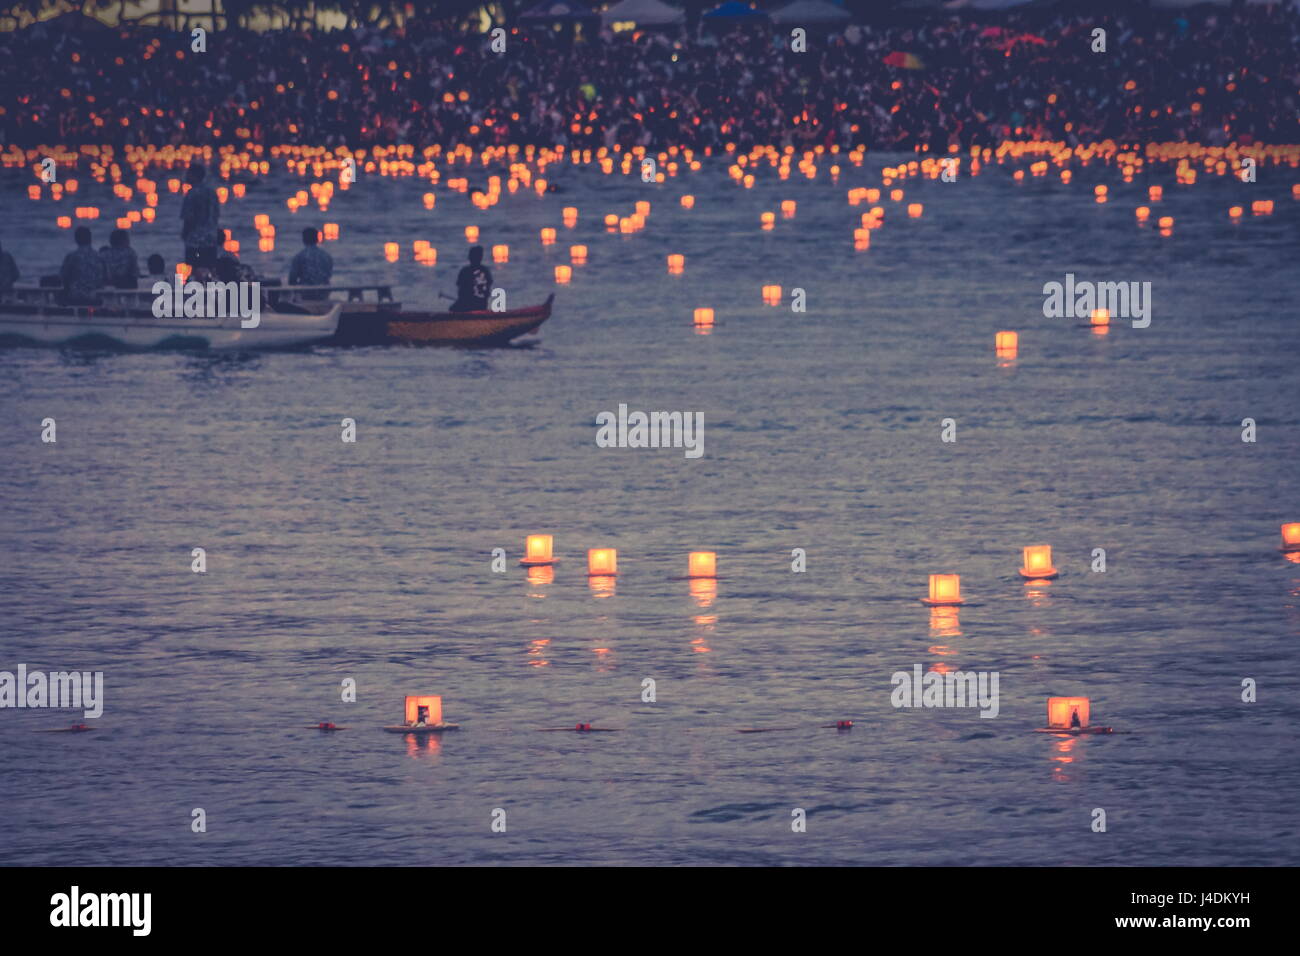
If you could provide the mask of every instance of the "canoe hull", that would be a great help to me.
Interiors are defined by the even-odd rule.
[[[345,304],[334,343],[344,345],[406,344],[410,345],[473,348],[505,346],[521,336],[535,332],[551,315],[553,295],[540,305],[503,312],[436,313],[407,311],[383,311],[349,312]]]
[[[29,345],[66,348],[143,350],[164,349],[201,350],[251,350],[291,348],[329,340],[337,329],[341,307],[337,304],[324,313],[314,315],[263,313],[257,327],[244,329],[239,316],[220,318],[160,319],[142,311],[93,308],[35,308],[19,305],[0,305],[0,345],[18,346]]]

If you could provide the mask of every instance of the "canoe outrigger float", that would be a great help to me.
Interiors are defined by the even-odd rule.
[[[101,290],[102,304],[95,306],[62,306],[55,301],[59,290],[22,286],[0,302],[0,345],[37,345],[75,348],[241,350],[291,348],[330,340],[337,331],[342,306],[335,302],[318,312],[298,313],[261,312],[257,327],[244,328],[240,316],[217,318],[157,318],[152,310],[153,294],[146,290]]]
[[[400,302],[393,301],[391,286],[375,285],[276,286],[264,284],[263,289],[272,305],[283,300],[313,311],[332,303],[331,294],[345,294],[337,332],[330,344],[351,345],[399,344],[472,348],[505,346],[522,336],[534,333],[550,317],[554,294],[548,296],[544,303],[510,311],[439,312],[403,310]],[[366,299],[367,293],[373,293],[374,299]]]

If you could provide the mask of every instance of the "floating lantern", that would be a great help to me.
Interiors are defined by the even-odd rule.
[[[555,265],[555,281],[559,284],[566,284],[571,280],[572,274],[572,266],[565,264]]]
[[[259,214],[254,217],[254,226],[260,229],[269,225],[269,216],[265,214]]]
[[[904,198],[904,190],[895,188],[897,189],[891,189],[890,196],[891,201],[898,202]]]
[[[588,256],[588,248],[584,245],[573,245],[570,250],[571,254],[571,259],[574,264],[585,264]]]
[[[775,306],[779,304],[782,296],[782,287],[778,285],[766,285],[762,287],[762,298],[764,303],[771,306]]]
[[[1167,216],[1159,218],[1158,223],[1159,229],[1166,230],[1172,229],[1174,222],[1174,218],[1170,216]]]
[[[270,252],[274,250],[274,238],[264,236],[259,238],[258,245],[259,251],[264,252]]]
[[[964,604],[960,594],[960,579],[959,574],[948,574],[930,574],[929,579],[929,597],[922,599],[923,603],[932,606],[952,606]]]
[[[1243,214],[1244,211],[1242,206],[1231,206],[1228,212],[1230,218],[1235,219],[1239,219]]]
[[[774,228],[775,217],[775,213],[768,211],[762,213],[760,218],[763,229],[768,230]]]
[[[465,236],[467,241],[471,243],[477,243],[479,238],[479,227],[471,225],[465,227]]]
[[[1047,580],[1057,578],[1060,573],[1052,566],[1051,545],[1034,545],[1023,548],[1024,560],[1024,565],[1019,571],[1022,577],[1031,580]]]
[[[65,229],[71,228],[72,224],[72,218],[67,216],[62,216],[57,218],[57,227]]]
[[[1048,712],[1048,726],[1052,729],[1088,728],[1090,713],[1090,700],[1085,697],[1050,697],[1047,702]]]
[[[714,309],[706,307],[702,307],[694,309],[694,324],[697,326],[712,326],[714,322]]]
[[[505,244],[499,244],[492,247],[493,261],[497,263],[507,263],[509,260],[509,247]]]
[[[1281,533],[1283,545],[1283,550],[1290,552],[1300,551],[1300,523],[1288,523],[1281,526]]]
[[[525,556],[519,563],[527,567],[551,565],[557,562],[552,556],[553,540],[553,535],[536,534],[526,536]]]
[[[1162,186],[1154,185],[1148,189],[1149,200],[1153,202],[1161,201],[1163,193],[1163,189]]]
[[[640,200],[635,203],[635,210],[637,215],[643,218],[648,216],[650,212],[651,206],[650,202],[645,200]]]
[[[689,209],[693,208],[695,201],[695,196],[687,194],[682,196],[680,202],[683,207]]]
[[[617,554],[616,549],[588,549],[588,576],[593,577],[612,577],[617,575]]]
[[[41,187],[38,185],[32,185],[28,187],[29,200],[37,201],[41,199]]]
[[[545,227],[540,230],[540,236],[542,243],[548,245],[554,243],[556,240],[556,229],[553,227]]]
[[[405,721],[408,725],[421,724],[442,724],[442,704],[440,696],[427,695],[405,696]]]
[[[680,254],[671,254],[667,256],[667,265],[669,273],[678,274],[684,270],[684,255]]]
[[[605,216],[605,224],[608,230],[615,230],[619,227],[620,217],[616,214],[611,213]]]
[[[424,207],[430,210],[434,208],[436,201],[436,195],[430,192],[431,193],[425,193],[422,198]]]
[[[386,242],[384,245],[384,249],[385,257],[391,261],[395,261],[398,257],[399,253],[399,244],[396,242]]]
[[[130,230],[133,221],[127,217],[119,217],[116,221],[116,228],[123,230]]]
[[[177,264],[175,272],[183,279],[187,279],[192,274],[192,265],[182,262]]]
[[[908,215],[912,218],[918,218],[922,216],[923,212],[923,204],[919,203],[913,203],[908,205]]]
[[[1014,355],[1018,348],[1018,333],[1014,331],[1000,331],[995,334],[995,349],[998,353]]]
[[[781,209],[782,213],[785,218],[794,218],[796,211],[796,202],[793,200],[784,200],[781,204]]]
[[[716,552],[691,552],[688,557],[688,578],[716,578]]]
[[[1092,310],[1090,321],[1092,326],[1108,326],[1110,321],[1109,310],[1102,308]]]
[[[339,238],[339,227],[338,223],[324,223],[323,230],[324,239],[328,241],[337,241]]]
[[[562,211],[562,215],[565,226],[571,228],[576,225],[578,212],[577,207],[565,207]]]

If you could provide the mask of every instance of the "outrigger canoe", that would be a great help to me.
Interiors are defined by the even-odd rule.
[[[363,285],[353,286],[263,286],[271,302],[288,301],[305,308],[318,309],[329,302],[330,293],[345,293],[338,329],[330,344],[354,346],[363,345],[398,344],[476,348],[506,346],[519,337],[533,333],[550,317],[554,295],[548,296],[544,303],[510,311],[438,312],[403,310],[400,302],[393,301],[390,286]],[[376,292],[375,300],[366,301],[366,292]]]
[[[37,345],[73,348],[239,350],[291,348],[331,340],[338,327],[342,305],[334,302],[318,312],[298,313],[261,312],[256,327],[244,328],[240,316],[213,318],[155,318],[151,304],[153,294],[143,290],[102,290],[103,304],[95,306],[60,306],[53,299],[58,290],[17,287],[15,294],[0,301],[0,345]]]

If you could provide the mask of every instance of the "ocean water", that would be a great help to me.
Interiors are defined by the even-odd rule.
[[[731,184],[720,161],[662,187],[577,169],[553,176],[565,193],[510,196],[485,213],[444,189],[426,212],[419,181],[364,178],[323,213],[289,215],[283,200],[307,182],[277,173],[222,209],[238,240],[254,247],[253,215],[267,211],[280,231],[278,252],[245,258],[282,272],[301,225],[340,222],[336,280],[393,282],[406,304],[432,308],[461,263],[465,224],[480,224],[483,244],[510,243],[511,263],[492,266],[513,307],[557,293],[554,315],[531,347],[481,351],[323,348],[243,356],[0,351],[0,669],[103,671],[104,713],[92,734],[41,734],[81,719],[79,711],[0,709],[0,864],[830,864],[1257,865],[1300,863],[1295,809],[1300,566],[1279,553],[1279,524],[1300,519],[1300,388],[1295,170],[1264,167],[1256,185],[1214,179],[1184,188],[1163,168],[1126,185],[1112,166],[1076,167],[1075,180],[1012,180],[1009,166],[951,183],[906,181],[867,251],[854,252],[848,187],[880,185],[878,168],[906,157],[874,157],[839,178],[781,182],[767,169],[751,191]],[[1116,320],[1108,335],[1042,313],[1044,282],[1079,279],[1152,282],[1151,327]],[[0,238],[27,276],[54,270],[69,240],[51,203],[25,199],[26,174],[0,173]],[[999,673],[999,711],[894,708],[891,675],[917,666]],[[619,407],[704,413],[704,450],[597,448],[595,415]],[[384,733],[409,693],[437,693],[459,732],[423,742]],[[1040,733],[1048,695],[1088,695],[1094,720],[1124,733],[1068,739]],[[177,256],[176,199],[164,196],[157,224],[134,231],[136,250]],[[921,606],[930,572],[959,571],[966,604],[952,617]],[[552,532],[560,562],[549,581],[518,566],[526,533]],[[1018,578],[1022,546],[1051,542],[1060,579],[1032,588]],[[586,580],[585,549],[617,547],[620,575],[612,592]],[[1169,238],[1133,219],[1155,182],[1177,224]],[[683,580],[690,550],[718,552],[716,589]],[[640,198],[653,204],[643,233],[606,234],[604,214],[628,215]],[[807,312],[763,306],[759,287],[804,288]],[[550,278],[574,241],[592,250],[567,287]],[[992,339],[1000,328],[1020,331],[1019,358],[999,364]],[[435,269],[410,262],[410,242],[424,237],[440,250]],[[758,216],[789,197],[799,210],[765,233]],[[75,203],[117,208],[104,187],[86,183]],[[610,734],[538,733],[580,722],[621,730]],[[713,334],[694,333],[696,306],[716,309]],[[1252,198],[1275,198],[1273,216],[1249,216]],[[683,275],[666,275],[668,253],[687,256]],[[57,444],[41,443],[42,419],[57,420]],[[343,417],[357,421],[356,444],[339,440]],[[402,263],[382,261],[388,240],[402,242]],[[206,549],[207,573],[190,571],[194,547]],[[562,206],[579,207],[577,228],[561,226]],[[1256,420],[1258,442],[1241,441],[1243,418]],[[806,549],[807,571],[791,572],[793,548]],[[956,443],[939,440],[944,418],[956,420]],[[505,574],[490,568],[496,547],[510,555]],[[541,227],[559,227],[558,245],[540,245]],[[1257,681],[1257,702],[1241,702],[1244,679]],[[204,808],[207,832],[191,832],[193,809]],[[1106,549],[1106,572],[1091,571],[1093,549]],[[1106,810],[1107,832],[1092,832],[1093,809]],[[1094,203],[1092,184],[1108,183],[1110,202]]]

